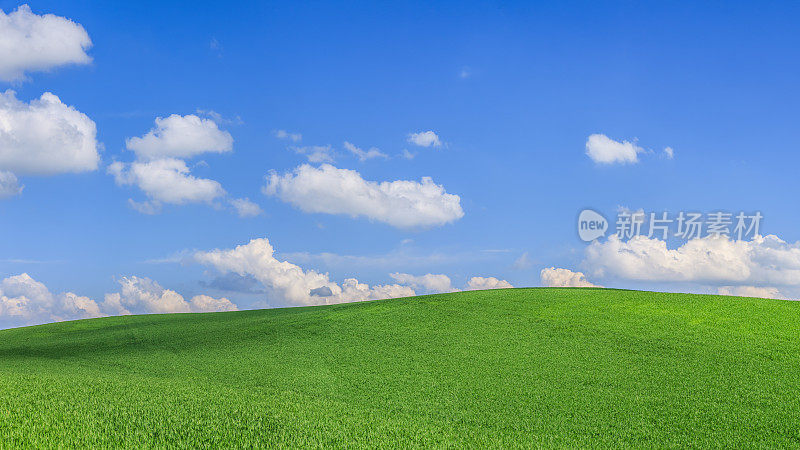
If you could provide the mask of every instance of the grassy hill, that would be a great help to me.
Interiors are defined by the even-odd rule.
[[[0,331],[0,440],[4,445],[63,446],[217,445],[350,446],[665,446],[800,446],[800,302],[594,289],[515,289],[449,294],[332,306],[223,313],[114,317]]]

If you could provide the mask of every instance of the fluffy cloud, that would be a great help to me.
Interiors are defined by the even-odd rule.
[[[599,164],[626,163],[634,163],[638,162],[638,153],[645,151],[634,143],[626,141],[620,142],[613,140],[602,134],[591,134],[586,141],[586,153],[594,162]]]
[[[0,94],[0,165],[0,170],[12,172],[17,175],[48,175],[92,171],[96,169],[100,158],[97,147],[95,123],[84,114],[65,104],[54,94],[46,92],[40,98],[27,103],[18,100],[14,91],[8,90]]]
[[[105,315],[101,312],[99,307],[95,301],[87,297],[78,295],[71,292],[66,292],[60,298],[60,311],[68,318],[73,318],[80,319],[101,317]]]
[[[548,287],[601,287],[594,284],[590,283],[582,272],[574,272],[570,270],[561,268],[550,267],[543,269],[540,273],[540,279],[543,286]]]
[[[249,276],[255,278],[267,290],[269,299],[279,304],[295,306],[328,304],[412,296],[416,294],[411,287],[396,285],[384,285],[370,286],[352,278],[344,280],[341,284],[331,281],[328,275],[311,270],[305,270],[289,261],[281,261],[275,258],[273,247],[266,238],[252,240],[247,244],[238,246],[232,249],[216,250],[195,253],[195,260],[202,264],[213,267],[224,274],[233,273],[243,277]]]
[[[189,169],[184,161],[177,159],[160,159],[144,162],[137,161],[132,163],[113,162],[108,168],[108,173],[113,175],[117,184],[121,186],[128,185],[134,185],[139,187],[151,201],[143,204],[133,203],[135,205],[144,205],[140,211],[147,212],[144,206],[154,208],[155,213],[161,203],[175,204],[196,203],[201,202],[210,203],[214,200],[227,195],[219,183],[213,180],[194,177],[189,173]]]
[[[205,295],[199,295],[187,300],[175,291],[165,289],[156,282],[147,278],[132,276],[120,278],[121,291],[117,293],[106,294],[102,307],[111,314],[120,315],[124,314],[161,313],[213,312],[224,311],[234,311],[238,309],[232,302],[225,298],[216,299]]]
[[[789,299],[776,288],[772,287],[740,286],[727,286],[718,288],[717,293],[720,295],[744,297],[749,297],[773,299]]]
[[[125,277],[120,280],[121,292],[106,294],[104,302],[99,305],[92,299],[69,292],[55,295],[42,283],[24,273],[3,279],[0,283],[0,326],[15,326],[36,324],[57,321],[102,317],[108,315],[139,313],[207,312],[224,311],[234,311],[238,308],[226,298],[217,299],[206,295],[198,295],[187,301],[180,294],[162,287],[157,283],[147,278]]]
[[[458,195],[446,193],[443,186],[435,184],[431,178],[425,177],[419,182],[401,180],[381,183],[364,180],[357,171],[338,168],[325,164],[317,168],[303,164],[292,173],[281,175],[273,172],[269,175],[268,182],[262,191],[267,195],[274,196],[306,212],[348,215],[352,217],[362,216],[401,228],[427,227],[443,225],[459,219],[464,215]]]
[[[236,211],[239,217],[254,217],[259,215],[263,212],[260,206],[246,198],[240,199],[232,199],[230,202]]]
[[[215,121],[222,120],[218,113],[206,111],[211,118],[202,118],[195,115],[182,116],[173,114],[165,118],[155,118],[156,126],[143,136],[129,138],[126,142],[127,148],[136,154],[136,159],[132,163],[115,162],[108,166],[107,172],[114,176],[116,183],[121,186],[134,185],[144,192],[148,199],[140,202],[129,199],[129,203],[132,208],[144,214],[155,214],[161,211],[162,204],[171,204],[178,205],[192,203],[215,204],[215,200],[227,198],[227,194],[218,181],[193,176],[185,160],[203,153],[219,153],[232,151],[233,139],[229,133],[220,129]],[[227,199],[230,204],[240,217],[250,217],[258,215],[262,212],[259,206],[247,199]]]
[[[405,273],[393,273],[389,275],[400,284],[409,285],[416,289],[421,288],[428,292],[440,293],[457,291],[453,287],[450,279],[448,276],[441,274],[428,274],[417,276]]]
[[[378,149],[373,147],[368,150],[364,150],[360,148],[349,142],[344,142],[343,146],[354,155],[362,162],[370,159],[377,158],[383,158],[385,159],[389,157]]]
[[[467,286],[467,290],[480,290],[495,289],[514,288],[508,281],[504,280],[500,280],[496,278],[492,277],[473,277],[468,280]]]
[[[231,151],[233,144],[233,139],[227,131],[220,130],[214,120],[193,115],[180,116],[175,113],[165,118],[155,118],[156,126],[142,137],[132,137],[126,140],[126,147],[135,152],[138,158],[147,159],[170,158],[188,158],[207,152],[221,153]]]
[[[98,305],[91,299],[69,292],[57,295],[52,294],[46,286],[31,277],[26,273],[3,279],[0,283],[0,323],[7,325],[27,325],[55,321],[97,317],[102,316]]]
[[[412,143],[418,146],[425,147],[438,147],[442,145],[439,136],[435,132],[431,131],[424,131],[426,132],[411,133],[408,137],[408,142]]]
[[[613,235],[605,242],[596,241],[587,247],[583,267],[595,278],[605,277],[641,281],[692,282],[722,285],[785,286],[800,286],[800,242],[790,244],[773,235],[765,236],[755,236],[751,241],[737,241],[722,237],[709,237],[690,240],[677,248],[669,249],[663,240],[637,236],[626,242]]]
[[[25,78],[25,72],[42,71],[69,64],[87,64],[92,61],[86,52],[92,45],[90,38],[82,26],[66,18],[50,14],[40,15],[34,14],[27,5],[22,5],[17,10],[7,14],[0,10],[0,80],[13,81]]]

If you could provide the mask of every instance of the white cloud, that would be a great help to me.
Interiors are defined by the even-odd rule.
[[[173,114],[165,118],[160,117],[155,119],[156,126],[142,137],[131,137],[126,140],[126,147],[135,152],[138,158],[147,159],[172,158],[188,158],[207,152],[221,153],[231,151],[233,144],[233,137],[226,131],[220,130],[213,119],[201,118],[194,114],[183,116]]]
[[[151,279],[133,276],[120,278],[121,291],[117,293],[106,294],[102,307],[106,311],[114,315],[127,314],[208,312],[229,311],[239,310],[236,306],[226,298],[217,299],[204,295],[198,295],[187,301],[183,296],[174,291],[164,288]]]
[[[0,283],[0,322],[7,325],[27,325],[55,321],[99,317],[103,315],[94,300],[69,292],[57,295],[52,294],[44,284],[35,280],[26,273],[18,275],[5,278]]]
[[[219,183],[213,180],[194,177],[189,173],[189,169],[184,161],[179,159],[159,159],[145,162],[138,162],[128,163],[114,162],[108,168],[108,172],[113,175],[118,186],[133,185],[138,187],[147,195],[151,202],[142,208],[157,207],[162,203],[176,204],[197,203],[203,202],[208,203],[227,194]]]
[[[674,151],[672,147],[665,147],[663,151],[667,159],[673,159],[674,157]]]
[[[443,186],[435,184],[431,178],[424,176],[420,182],[401,180],[381,183],[364,180],[357,171],[337,168],[325,163],[317,169],[304,163],[292,173],[281,175],[273,172],[268,177],[268,182],[262,191],[267,195],[274,196],[306,212],[314,213],[343,214],[353,217],[362,216],[401,228],[429,227],[443,225],[457,220],[464,216],[458,195],[446,193]]]
[[[17,195],[21,193],[24,187],[20,185],[16,176],[14,173],[6,171],[0,171],[0,199],[4,199],[12,197]]]
[[[411,160],[416,156],[416,153],[413,153],[409,151],[406,149],[405,148],[401,154],[401,155],[404,159]]]
[[[362,149],[357,147],[353,144],[346,141],[343,145],[346,149],[356,156],[362,162],[370,159],[377,158],[382,158],[387,159],[389,156],[383,153],[377,148],[373,147],[366,151]]]
[[[84,296],[79,296],[71,292],[66,292],[61,297],[61,310],[67,318],[76,318],[80,319],[102,317],[106,314],[101,313],[100,308],[94,300]]]
[[[316,146],[294,147],[291,148],[295,153],[306,156],[309,162],[314,163],[334,162],[333,148],[328,144],[327,146]]]
[[[206,312],[238,310],[236,306],[227,299],[223,298],[216,299],[205,295],[199,295],[187,300],[174,291],[166,289],[148,278],[128,277],[120,279],[121,291],[117,293],[106,294],[104,302],[99,305],[92,299],[69,292],[55,295],[42,283],[25,273],[8,277],[0,281],[0,325],[5,326],[14,326],[29,325],[58,321],[102,317],[109,315],[140,313]]]
[[[435,132],[431,131],[426,131],[422,132],[414,133],[409,134],[407,141],[418,146],[425,147],[438,147],[442,145],[439,136]]]
[[[582,272],[574,272],[570,270],[561,268],[550,267],[543,269],[540,273],[540,279],[543,286],[548,287],[602,287],[591,283],[590,283]]]
[[[412,296],[416,294],[411,287],[396,285],[379,285],[371,287],[353,278],[345,279],[341,285],[330,280],[328,275],[311,270],[304,270],[300,267],[287,261],[281,261],[275,258],[273,247],[266,238],[252,240],[247,244],[238,246],[232,249],[216,250],[195,253],[195,260],[202,264],[214,267],[222,273],[234,273],[240,276],[251,276],[261,283],[267,291],[270,299],[278,304],[295,306],[327,304]]]
[[[44,93],[40,98],[27,103],[18,100],[14,91],[8,90],[0,94],[0,165],[0,170],[9,171],[19,175],[48,175],[64,173],[76,173],[96,170],[100,159],[96,137],[96,124],[84,114],[65,104],[56,96],[48,92]]]
[[[670,282],[690,282],[723,285],[784,286],[800,286],[800,242],[790,244],[773,235],[754,237],[750,242],[711,237],[690,240],[677,248],[669,249],[663,240],[637,236],[626,242],[613,235],[604,242],[596,241],[587,247],[582,265],[593,278],[614,278],[626,280]]]
[[[291,133],[284,130],[275,130],[273,133],[276,138],[281,139],[287,139],[293,142],[298,142],[302,140],[302,134],[298,133]]]
[[[109,165],[107,172],[114,176],[116,183],[121,186],[132,185],[142,190],[149,199],[142,201],[129,200],[130,207],[144,214],[156,214],[160,212],[163,204],[176,204],[203,203],[219,206],[215,201],[226,199],[240,217],[251,217],[261,214],[261,207],[245,198],[227,200],[227,193],[217,181],[192,175],[186,160],[194,156],[208,152],[219,153],[231,151],[233,147],[233,139],[227,131],[220,130],[216,123],[223,120],[219,114],[210,110],[197,110],[211,118],[202,118],[195,115],[182,116],[173,114],[165,118],[155,118],[156,126],[143,136],[129,138],[126,142],[127,147],[135,152],[137,158],[131,163],[115,162]],[[205,161],[199,161],[194,167],[209,167]]]
[[[638,153],[645,151],[634,143],[626,141],[620,142],[613,140],[602,134],[591,134],[586,141],[586,153],[595,163],[602,164],[625,163],[634,163],[638,162]]]
[[[39,15],[32,13],[28,5],[21,5],[17,10],[7,14],[0,10],[0,80],[9,81],[25,79],[25,72],[42,71],[69,64],[89,64],[92,58],[85,52],[93,45],[88,34],[82,26],[66,18],[49,14]]]
[[[231,204],[235,209],[240,217],[244,218],[249,217],[254,217],[259,215],[263,213],[263,212],[260,206],[246,198],[239,199],[234,199],[230,201]]]
[[[770,299],[781,299],[788,300],[789,298],[782,294],[777,288],[771,287],[741,286],[726,286],[718,288],[717,293],[721,295],[743,297],[765,298]]]
[[[405,273],[393,273],[389,275],[400,284],[405,285],[409,285],[415,289],[422,288],[428,292],[440,293],[449,292],[453,292],[457,290],[453,288],[450,278],[443,274],[428,274],[417,276]]]
[[[468,280],[467,286],[467,290],[480,290],[495,289],[514,288],[508,281],[504,280],[500,280],[496,278],[492,277],[473,277]]]
[[[214,312],[237,311],[238,307],[226,298],[214,298],[210,296],[201,294],[193,297],[188,301],[191,312]]]

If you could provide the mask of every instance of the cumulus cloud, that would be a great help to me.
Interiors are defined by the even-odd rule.
[[[234,208],[239,216],[244,218],[247,217],[254,217],[259,215],[263,213],[263,212],[260,206],[246,198],[239,199],[234,199],[230,201],[231,204]]]
[[[223,120],[214,111],[202,111],[212,118],[202,118],[195,115],[182,116],[177,114],[155,119],[155,127],[141,137],[133,137],[126,140],[127,148],[135,153],[136,159],[131,163],[115,162],[108,166],[107,172],[114,176],[116,183],[121,186],[137,186],[148,198],[144,201],[129,200],[129,206],[143,214],[156,214],[160,212],[163,204],[179,205],[193,203],[219,205],[216,200],[226,200],[240,217],[250,217],[258,215],[262,212],[259,206],[245,198],[227,198],[228,194],[217,181],[192,175],[186,160],[203,153],[221,153],[232,151],[233,139],[229,133],[220,129],[215,121]],[[201,161],[193,167],[209,167],[205,161]]]
[[[100,309],[95,301],[87,297],[78,295],[71,292],[66,292],[59,297],[60,307],[61,313],[67,318],[83,319],[90,318],[102,317],[106,314],[101,313]]]
[[[328,274],[319,273],[313,270],[305,270],[291,262],[277,260],[274,255],[274,249],[267,238],[252,239],[248,244],[240,245],[232,249],[220,249],[195,253],[195,260],[202,264],[213,267],[223,274],[232,273],[241,276],[251,276],[264,286],[270,299],[278,304],[294,306],[329,304],[411,296],[415,295],[414,290],[408,286],[392,285],[382,285],[370,286],[353,278],[346,279],[340,284],[330,280]]]
[[[14,173],[6,171],[0,171],[0,199],[4,199],[12,197],[21,193],[24,187],[20,185],[16,176]]]
[[[514,288],[508,281],[504,280],[500,280],[494,277],[473,277],[468,280],[467,286],[467,290],[480,290],[495,289]]]
[[[443,274],[428,274],[417,276],[405,273],[393,273],[389,275],[400,284],[404,285],[408,285],[416,289],[421,288],[428,292],[440,293],[457,291],[453,287],[450,278]]]
[[[267,184],[262,191],[267,195],[274,196],[306,212],[314,213],[343,214],[353,217],[365,217],[401,228],[409,228],[439,226],[458,220],[464,215],[458,195],[446,193],[443,186],[435,184],[431,178],[424,176],[420,182],[400,180],[389,182],[377,182],[364,180],[357,171],[337,168],[326,163],[317,168],[304,164],[291,173],[280,175],[274,172],[269,175]]]
[[[110,315],[152,313],[236,311],[237,306],[225,298],[215,298],[205,295],[198,295],[188,300],[174,291],[166,289],[148,278],[133,277],[125,277],[120,280],[121,292],[106,294],[104,302],[100,304],[89,298],[70,292],[55,295],[42,283],[24,273],[8,277],[0,281],[0,326],[23,326],[58,321],[102,317]]]
[[[92,45],[89,35],[82,26],[66,18],[49,14],[35,15],[27,5],[22,5],[16,10],[8,14],[0,10],[0,80],[13,81],[25,79],[25,72],[42,71],[70,64],[87,64],[91,62],[91,58],[86,52]]]
[[[273,133],[276,138],[281,139],[285,139],[290,140],[293,142],[298,142],[302,140],[302,134],[298,133],[291,133],[284,130],[275,130]]]
[[[155,118],[155,127],[141,137],[131,137],[126,140],[126,147],[135,152],[138,158],[147,159],[170,158],[190,158],[199,154],[210,152],[219,153],[231,151],[233,147],[233,137],[226,131],[220,130],[216,122],[208,118],[201,118],[193,114],[182,116],[175,113],[165,118]]]
[[[239,310],[234,303],[225,298],[218,299],[205,295],[198,295],[187,301],[183,296],[174,291],[166,289],[151,279],[132,276],[120,278],[119,283],[121,287],[121,292],[107,294],[102,305],[103,309],[111,314],[120,315],[132,314],[208,312],[231,311]]]
[[[771,287],[743,286],[726,286],[718,288],[717,293],[721,295],[743,297],[748,297],[774,299],[779,299],[788,300],[789,298],[780,292],[777,288]]]
[[[39,98],[26,103],[17,99],[14,91],[8,90],[0,94],[0,165],[0,170],[11,172],[17,175],[49,175],[65,173],[77,173],[96,170],[100,159],[96,137],[96,124],[84,114],[65,104],[54,94],[46,92]]]
[[[435,132],[431,131],[426,131],[422,132],[412,133],[408,135],[408,142],[423,147],[438,147],[442,145],[439,136]]]
[[[183,160],[169,158],[143,162],[137,161],[130,163],[114,162],[108,168],[108,173],[113,175],[117,184],[121,186],[132,185],[139,187],[151,201],[143,203],[132,202],[142,212],[148,212],[152,208],[156,212],[161,203],[175,204],[198,203],[210,203],[216,199],[226,195],[225,191],[217,181],[195,177],[191,175],[189,169]]]
[[[574,272],[570,270],[561,268],[550,267],[540,271],[540,279],[543,286],[548,287],[602,287],[591,283],[590,283],[582,272]]]
[[[773,235],[755,237],[749,241],[732,240],[723,236],[692,239],[674,249],[669,249],[665,241],[640,235],[625,242],[613,234],[604,242],[595,241],[587,247],[582,265],[593,278],[607,277],[628,280],[674,282],[692,282],[722,285],[785,286],[800,286],[800,243],[788,243]]]
[[[35,324],[54,321],[99,317],[103,315],[95,302],[89,298],[80,296],[71,292],[55,295],[42,283],[35,280],[26,273],[8,277],[0,281],[0,323],[14,326]]]
[[[674,157],[674,151],[672,147],[665,147],[663,151],[664,151],[664,154],[667,159],[673,159]]]
[[[628,163],[634,163],[638,162],[638,154],[645,150],[632,142],[626,141],[619,142],[612,139],[603,134],[591,134],[586,141],[586,153],[594,162],[599,164]]]
[[[345,141],[343,146],[354,155],[362,162],[370,159],[377,158],[382,158],[387,159],[389,156],[383,153],[377,148],[373,147],[368,150],[364,150],[360,148],[349,142]]]

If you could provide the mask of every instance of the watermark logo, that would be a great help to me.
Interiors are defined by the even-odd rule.
[[[749,213],[741,212],[734,214],[729,212],[717,211],[706,214],[695,212],[687,212],[681,211],[676,214],[671,214],[666,211],[646,213],[642,210],[634,212],[622,208],[617,215],[615,223],[616,228],[611,234],[616,236],[621,240],[628,240],[638,236],[644,236],[648,238],[666,240],[670,238],[689,240],[708,237],[725,238],[740,241],[759,235],[763,215],[759,212]],[[581,240],[588,243],[604,236],[609,232],[610,225],[603,215],[591,209],[586,209],[580,212],[578,219],[578,233]]]
[[[582,210],[578,217],[578,232],[580,239],[587,243],[604,236],[609,227],[608,222],[600,213],[590,209]]]

